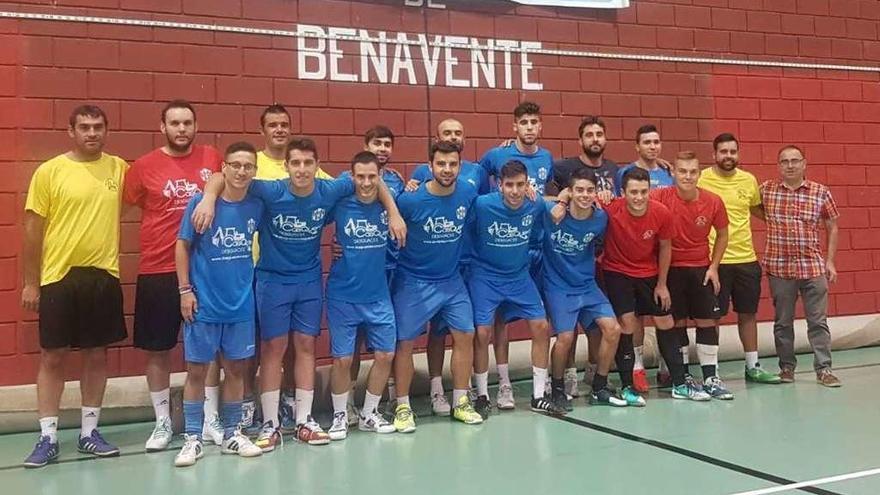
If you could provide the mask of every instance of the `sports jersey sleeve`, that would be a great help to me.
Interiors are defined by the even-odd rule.
[[[353,179],[350,174],[349,175],[339,177],[341,178],[327,181],[330,187],[328,190],[328,197],[333,204],[340,199],[352,195],[355,191],[355,187]]]
[[[271,201],[278,197],[283,191],[286,186],[286,179],[279,179],[277,180],[255,180],[251,181],[248,191],[248,194],[263,201]]]
[[[661,240],[671,240],[674,234],[673,221],[672,215],[668,209],[663,205],[659,203],[650,206],[657,209],[658,227],[658,238]]]
[[[713,220],[713,227],[716,229],[722,229],[728,227],[729,223],[729,219],[726,208],[722,200],[717,196],[713,196],[714,210],[715,212]]]
[[[25,207],[25,211],[32,211],[42,217],[47,217],[50,211],[51,203],[51,173],[45,164],[37,168],[31,180],[28,191]]]
[[[495,169],[495,147],[487,152],[479,161],[480,166],[484,169],[488,177],[497,177],[497,172]]]
[[[626,166],[619,168],[614,178],[614,192],[615,196],[622,196],[622,182],[624,174],[633,166],[631,164]]]
[[[221,172],[222,166],[224,159],[223,155],[214,147],[208,146],[206,153],[206,162],[209,166],[210,169],[214,172]]]
[[[479,166],[479,175],[478,194],[482,195],[490,193],[491,188],[489,179],[489,175],[485,168]]]
[[[178,239],[184,240],[188,242],[192,243],[197,234],[191,220],[192,213],[196,206],[202,198],[202,194],[195,194],[190,200],[185,210],[181,223]]]
[[[422,164],[417,167],[413,172],[411,178],[413,180],[419,181],[421,183],[425,182],[431,179],[432,175],[427,164]]]
[[[753,177],[750,178],[749,185],[750,189],[749,194],[749,205],[752,207],[758,206],[762,204],[762,201],[757,179]]]
[[[125,176],[125,180],[123,186],[123,201],[128,204],[142,206],[146,195],[146,189],[144,186],[141,172],[142,166],[136,161],[135,164],[129,168]]]

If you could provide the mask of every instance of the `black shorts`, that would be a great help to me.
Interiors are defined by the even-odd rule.
[[[123,297],[119,279],[104,270],[92,267],[73,267],[60,281],[43,286],[40,292],[39,319],[40,344],[43,349],[74,348],[93,348],[102,347],[124,340],[127,336],[123,312]]]
[[[657,277],[637,278],[620,273],[606,270],[603,274],[606,293],[617,316],[621,316],[625,314],[634,312],[637,316],[663,316],[670,315],[669,311],[663,310],[661,306],[655,302],[654,293],[657,282]]]
[[[721,287],[718,297],[720,312],[722,316],[727,314],[731,299],[733,303],[733,308],[736,313],[751,314],[757,314],[761,292],[762,269],[759,262],[755,262],[732,264],[723,264],[719,266],[719,276]]]
[[[151,351],[169,351],[177,345],[182,321],[178,283],[176,273],[138,275],[136,289],[134,325],[134,346],[141,349]]]
[[[672,313],[675,320],[698,319],[717,319],[721,317],[716,296],[712,284],[703,285],[704,278],[708,267],[670,267],[667,283],[672,302]]]

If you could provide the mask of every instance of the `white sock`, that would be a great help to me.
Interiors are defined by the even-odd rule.
[[[205,400],[203,409],[206,421],[210,420],[211,416],[219,414],[219,410],[220,386],[205,386]]]
[[[566,368],[564,374],[564,376],[569,375],[577,375],[577,369],[576,367],[572,367],[570,368]]]
[[[387,384],[388,394],[389,401],[394,401],[397,399],[399,404],[399,398],[397,398],[395,381],[393,377],[389,377]]]
[[[342,412],[346,412],[347,408],[348,398],[351,394],[347,392],[341,394],[335,394],[331,393],[332,404],[334,409],[334,413]]]
[[[475,373],[474,375],[476,384],[477,394],[479,396],[488,396],[488,371],[481,373]]]
[[[746,366],[747,369],[753,369],[758,367],[758,359],[759,359],[757,351],[752,351],[748,352],[745,352],[745,356]]]
[[[444,395],[445,393],[443,386],[442,379],[441,375],[435,377],[431,377],[430,382],[431,393],[432,397],[436,395]]]
[[[533,375],[533,398],[542,398],[545,394],[548,377],[548,372],[546,368],[539,368],[534,366],[532,367]]]
[[[80,437],[83,438],[89,437],[97,427],[99,420],[101,407],[87,407],[83,406],[81,410],[81,430]]]
[[[719,346],[703,344],[696,344],[696,349],[700,365],[706,365],[717,366],[718,362],[718,350]]]
[[[458,406],[460,398],[462,397],[466,397],[469,390],[453,389],[453,405],[454,407]]]
[[[499,385],[511,385],[509,373],[509,364],[498,364],[497,369],[499,377]]]
[[[275,390],[262,393],[260,397],[263,417],[263,421],[271,421],[273,425],[277,427],[280,426],[279,421],[279,414],[278,414],[280,398],[280,390]]]
[[[644,345],[640,346],[634,346],[634,363],[633,370],[644,370],[643,357],[643,353]]]
[[[314,395],[314,391],[297,388],[295,392],[296,396],[296,423],[297,425],[305,423],[311,415]]]
[[[53,443],[57,442],[58,416],[48,417],[40,418],[39,421],[42,436],[48,436]]]
[[[683,364],[688,366],[689,362],[689,347],[687,346],[681,346],[680,351],[682,356]],[[699,356],[699,343],[697,346],[698,354]]]
[[[366,391],[364,401],[364,405],[361,411],[361,415],[366,418],[368,415],[377,411],[382,396],[372,394],[368,391]]]
[[[398,406],[402,404],[410,405],[410,399],[408,395],[404,396],[399,396],[396,398],[397,404]]]
[[[158,392],[150,392],[152,402],[156,419],[165,418],[170,418],[170,389],[167,388]]]

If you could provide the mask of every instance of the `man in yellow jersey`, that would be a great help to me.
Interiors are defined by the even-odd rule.
[[[127,165],[121,158],[103,153],[108,124],[106,114],[97,106],[85,105],[74,109],[69,118],[68,133],[73,142],[73,149],[40,165],[32,176],[25,207],[23,263],[24,273],[22,304],[26,310],[38,312],[41,355],[37,380],[38,408],[41,435],[32,453],[24,462],[25,467],[43,467],[60,455],[57,431],[60,402],[65,380],[65,357],[71,348],[79,349],[82,361],[81,384],[81,428],[77,451],[102,457],[117,456],[120,450],[104,440],[97,429],[106,381],[106,347],[127,337],[123,313],[123,298],[119,278],[119,244],[121,197]]]
[[[761,290],[762,271],[753,246],[750,220],[752,213],[763,219],[760,207],[762,202],[756,178],[750,173],[739,168],[738,142],[734,135],[723,132],[713,140],[715,165],[702,171],[698,186],[718,194],[722,199],[729,217],[729,242],[719,267],[719,276],[721,287],[718,298],[721,315],[726,314],[731,300],[738,317],[738,330],[745,354],[745,380],[757,383],[780,383],[779,377],[763,369],[758,361],[757,313]],[[714,229],[710,235],[710,243],[714,246],[715,234]]]
[[[257,172],[255,178],[259,180],[273,180],[290,178],[285,165],[285,150],[291,138],[291,118],[287,109],[281,104],[272,104],[265,108],[260,118],[260,132],[265,140],[265,147],[257,153]],[[292,345],[284,357],[282,396],[280,410],[280,423],[283,432],[288,433],[294,430],[295,406],[294,392],[295,388],[293,372],[294,366],[294,355]],[[253,386],[257,368],[256,360],[252,359],[245,382],[245,399],[243,406],[242,428],[250,435],[257,435],[263,421],[258,415],[255,419],[256,405]],[[334,179],[319,167],[315,175],[316,179]],[[255,235],[253,251],[255,262],[259,257],[259,245]]]

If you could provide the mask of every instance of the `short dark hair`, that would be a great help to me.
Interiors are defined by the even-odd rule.
[[[592,115],[588,115],[582,119],[578,129],[578,137],[580,138],[582,135],[584,130],[587,126],[596,125],[600,126],[602,128],[603,132],[606,131],[606,126],[604,122],[600,117]]]
[[[597,177],[594,171],[589,168],[585,167],[581,167],[572,172],[569,180],[568,187],[573,188],[576,181],[579,180],[587,180],[591,182],[594,186],[597,185],[598,181]]]
[[[79,116],[98,118],[102,118],[106,127],[109,127],[109,121],[104,111],[99,106],[88,104],[75,107],[71,112],[69,119],[69,125],[71,128],[75,127],[77,118]]]
[[[432,164],[436,153],[456,153],[460,155],[461,151],[460,147],[453,143],[442,141],[432,143],[429,153],[429,159]]]
[[[639,143],[643,134],[652,133],[659,133],[659,132],[656,126],[652,124],[647,124],[638,128],[635,139],[636,139],[636,143]]]
[[[226,149],[224,155],[224,161],[230,155],[234,153],[243,151],[248,152],[252,154],[256,157],[257,151],[255,147],[251,143],[244,141],[240,141],[230,144]]]
[[[354,168],[356,164],[365,164],[374,163],[379,169],[379,162],[378,158],[374,153],[367,151],[361,151],[353,156],[350,164],[352,173],[354,172]]]
[[[529,101],[524,101],[515,107],[513,114],[516,120],[524,115],[541,115],[541,107],[536,103]]]
[[[289,159],[290,152],[294,150],[304,151],[308,151],[312,152],[316,162],[319,158],[316,143],[311,138],[299,136],[296,136],[291,139],[286,148],[285,153],[285,162]]]
[[[193,120],[196,121],[196,113],[194,108],[190,102],[186,100],[180,99],[176,99],[167,103],[163,108],[161,112],[161,122],[165,122],[167,112],[172,109],[186,109],[190,110],[193,115]]]
[[[736,137],[731,133],[722,133],[714,138],[713,143],[713,148],[716,152],[718,150],[718,146],[722,143],[731,142],[735,142],[738,149],[739,143]]]
[[[394,140],[394,135],[390,128],[386,126],[382,125],[377,125],[367,130],[364,136],[364,143],[369,144],[373,139],[380,138],[389,138],[393,144]]]
[[[629,182],[632,181],[641,181],[650,182],[650,176],[647,170],[634,166],[624,173],[622,178],[621,185],[622,190],[625,191]]]
[[[272,114],[282,114],[287,115],[289,121],[290,119],[290,115],[287,109],[283,105],[275,103],[265,108],[260,117],[260,125],[262,128],[265,124],[265,119],[267,115]]]
[[[688,150],[684,150],[677,153],[675,160],[678,161],[687,161],[698,160],[697,154],[693,151]]]
[[[525,164],[518,160],[509,160],[501,167],[499,181],[502,181],[506,178],[511,178],[523,175],[528,179],[528,172]]]
[[[777,159],[781,154],[783,152],[791,149],[796,150],[800,153],[803,158],[807,158],[803,150],[799,147],[795,145],[790,144],[784,146],[779,150],[777,154]]]

